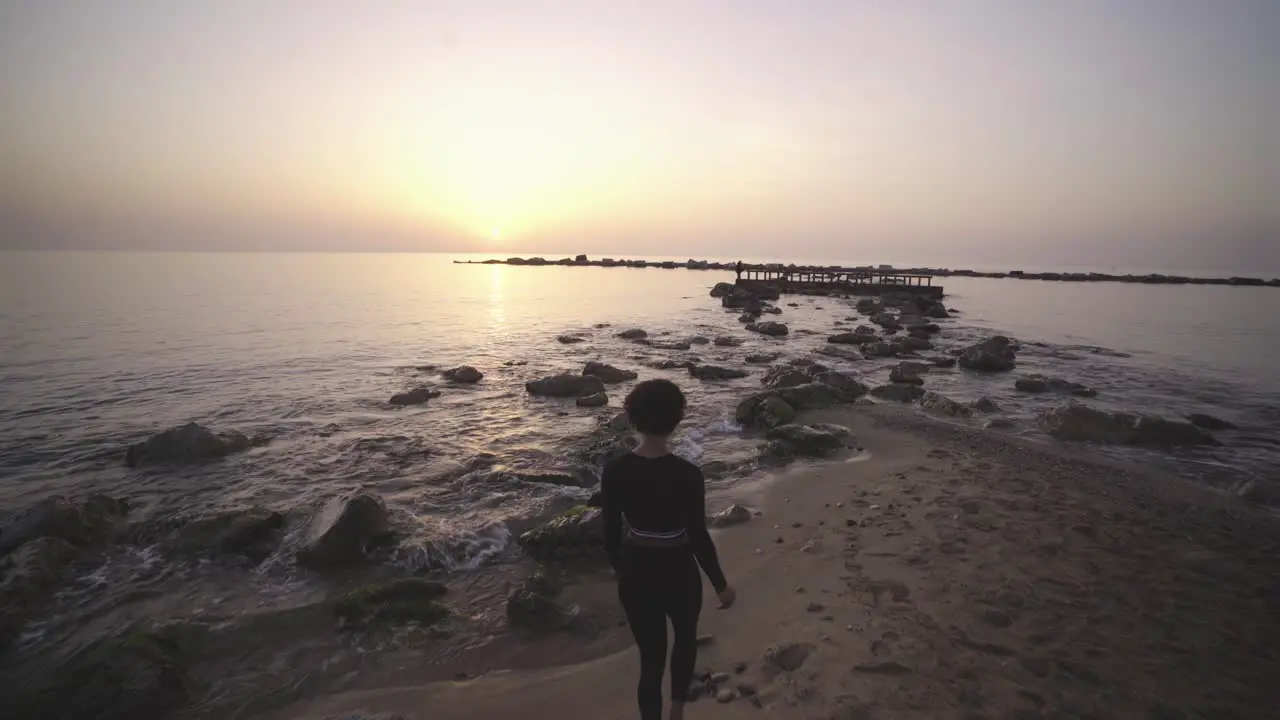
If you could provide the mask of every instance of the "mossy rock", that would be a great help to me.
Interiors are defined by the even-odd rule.
[[[603,513],[600,509],[582,505],[572,508],[541,526],[527,531],[521,535],[518,542],[525,551],[534,557],[543,560],[561,560],[578,557],[593,556],[603,559],[604,535]]]
[[[418,578],[404,578],[362,587],[348,592],[339,597],[335,605],[335,612],[346,625],[362,625],[372,621],[403,622],[416,622],[423,625],[432,625],[448,617],[452,610],[439,600],[447,593],[447,587],[439,582]]]

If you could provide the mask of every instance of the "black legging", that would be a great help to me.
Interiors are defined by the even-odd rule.
[[[702,581],[694,555],[686,548],[661,550],[650,548],[626,547],[624,551],[620,575],[619,594],[628,623],[640,653],[641,671],[637,691],[637,698],[642,720],[660,720],[663,706],[661,685],[666,663],[668,617],[673,628],[674,644],[671,655],[670,695],[673,701],[685,701],[692,680],[697,654],[697,625],[702,603]]]

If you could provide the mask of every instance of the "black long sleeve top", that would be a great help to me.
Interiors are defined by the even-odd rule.
[[[719,563],[715,546],[707,530],[705,512],[705,481],[701,470],[690,462],[673,454],[651,459],[630,452],[608,464],[603,471],[601,484],[606,547],[611,565],[617,570],[621,568],[623,536],[623,516],[634,531],[643,534],[669,535],[682,531],[686,534],[688,544],[698,563],[718,593],[728,586]]]

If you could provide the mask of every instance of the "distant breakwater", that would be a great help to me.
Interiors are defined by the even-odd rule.
[[[1157,274],[1137,275],[1131,274],[1032,272],[1017,270],[1005,272],[985,272],[966,269],[926,268],[899,268],[887,265],[846,267],[786,264],[782,263],[744,264],[742,270],[782,270],[798,272],[891,272],[914,275],[929,275],[939,277],[970,277],[1068,282],[1111,282],[1153,284],[1175,284],[1280,287],[1280,278],[1267,279],[1244,277],[1215,278]],[[476,261],[454,261],[455,264],[499,264],[523,266],[579,266],[711,270],[736,270],[737,263],[689,259],[685,262],[603,258],[593,260],[584,255],[550,261],[542,257],[495,259]]]

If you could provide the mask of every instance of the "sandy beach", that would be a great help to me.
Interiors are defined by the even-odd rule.
[[[732,497],[758,513],[750,522],[716,533],[724,568],[740,594],[735,608],[717,611],[709,593],[700,631],[712,636],[700,650],[698,668],[727,675],[715,685],[735,696],[728,704],[706,697],[688,707],[687,718],[759,717],[852,720],[895,718],[1273,718],[1280,708],[1280,518],[1236,498],[1134,465],[1099,460],[1084,449],[1055,443],[1035,444],[933,421],[901,408],[861,405],[803,414],[802,421],[846,424],[866,452],[855,459],[794,470]],[[633,718],[637,662],[606,574],[588,572],[565,591],[595,628],[589,635],[565,632],[533,640],[505,637],[419,665],[408,658],[363,673],[341,692],[312,695],[264,718],[520,718],[524,720]],[[712,498],[712,510],[731,498]]]

